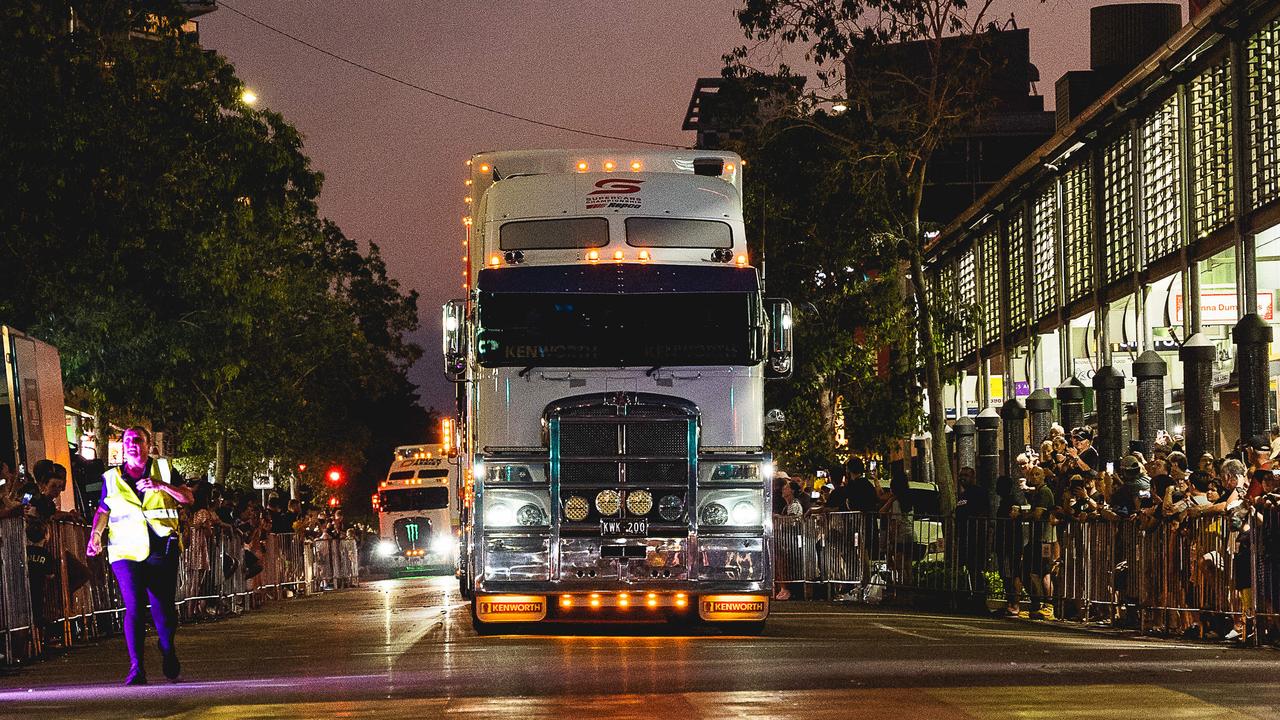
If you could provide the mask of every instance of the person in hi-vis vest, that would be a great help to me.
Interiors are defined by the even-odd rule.
[[[178,559],[182,542],[179,524],[179,506],[192,502],[193,492],[166,458],[150,457],[150,435],[143,427],[130,427],[122,437],[124,464],[104,472],[101,500],[94,518],[87,549],[88,556],[96,556],[103,551],[103,534],[107,531],[106,550],[125,605],[124,632],[131,663],[125,685],[139,685],[147,683],[143,660],[144,609],[148,600],[163,660],[162,666],[165,676],[172,680],[179,676],[180,665],[173,642],[178,620],[175,604]]]

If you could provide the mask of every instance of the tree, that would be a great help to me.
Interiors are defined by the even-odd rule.
[[[792,124],[789,119],[763,120],[735,146],[748,160],[751,173],[747,188],[746,217],[756,256],[764,259],[769,293],[790,297],[795,307],[796,368],[790,382],[767,385],[769,403],[786,408],[787,422],[770,441],[771,450],[786,468],[807,471],[833,466],[841,452],[878,451],[891,439],[909,430],[918,412],[918,396],[910,390],[903,363],[883,363],[889,353],[901,355],[908,337],[899,274],[895,266],[883,267],[885,228],[876,209],[883,201],[876,186],[862,186],[825,134],[848,123],[847,118],[819,113],[810,119],[822,129]],[[842,421],[848,447],[836,446],[836,426]]]
[[[864,182],[879,182],[885,195],[884,222],[897,243],[886,244],[886,265],[900,261],[907,267],[920,376],[928,398],[928,420],[935,458],[947,458],[939,335],[935,329],[935,310],[930,301],[923,260],[929,228],[923,227],[920,213],[931,158],[948,140],[980,119],[984,109],[980,91],[993,63],[983,52],[989,29],[991,0],[758,0],[746,0],[737,15],[748,39],[773,50],[772,59],[799,47],[806,61],[815,65],[825,93],[811,93],[811,102],[838,97],[858,121],[847,126],[854,134],[798,116],[793,122],[819,130],[841,150],[843,161],[859,169]],[[956,490],[948,462],[934,462],[943,510],[949,514],[955,506]],[[726,56],[727,73],[748,76],[759,71],[750,66],[752,50],[743,45]]]
[[[75,25],[68,30],[69,6],[26,1],[0,12],[0,92],[17,100],[0,113],[0,191],[0,267],[5,268],[0,314],[60,346],[67,384],[91,399],[100,416],[158,419],[183,439],[184,450],[203,461],[214,458],[218,481],[247,477],[266,458],[359,466],[373,440],[367,407],[417,403],[404,372],[422,352],[404,336],[417,327],[416,294],[403,292],[387,271],[376,244],[365,250],[318,214],[316,202],[323,180],[302,151],[302,135],[277,114],[240,103],[243,86],[230,65],[177,30],[185,19],[180,2],[72,2]]]

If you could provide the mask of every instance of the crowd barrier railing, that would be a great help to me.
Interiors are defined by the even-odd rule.
[[[80,522],[42,522],[44,538],[36,542],[29,541],[27,518],[0,519],[0,631],[3,635],[0,664],[13,664],[41,656],[49,645],[69,647],[119,632],[124,607],[105,553],[88,558],[86,550],[90,527]],[[357,541],[351,538],[308,539],[296,534],[269,534],[247,547],[243,536],[227,525],[186,528],[180,557],[176,601],[183,622],[221,618],[258,607],[265,601],[358,584],[360,570]],[[47,553],[52,572],[48,578],[31,571],[27,554],[42,552]]]
[[[1143,517],[1106,519],[1096,514],[1085,521],[1055,515],[1047,519],[964,518],[849,512],[819,512],[798,516],[774,516],[774,580],[783,585],[829,585],[829,593],[877,603],[900,596],[916,601],[924,597],[955,608],[1048,607],[1055,617],[1112,622],[1170,634],[1205,634],[1211,628],[1224,632],[1234,626],[1240,634],[1254,640],[1261,629],[1280,634],[1280,509],[1267,508],[1242,520],[1229,514],[1206,515],[1174,521]]]

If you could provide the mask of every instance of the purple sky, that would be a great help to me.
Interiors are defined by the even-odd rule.
[[[524,0],[476,4],[414,0],[369,0],[365,2],[288,2],[284,0],[231,0],[236,8],[319,46],[403,79],[481,104],[559,124],[600,132],[683,145],[694,141],[680,126],[695,78],[718,75],[722,54],[743,41],[733,13],[742,0],[627,3],[591,0],[570,3]],[[421,388],[424,404],[450,409],[454,392],[439,371],[440,304],[460,294],[464,162],[473,152],[501,149],[617,146],[622,144],[544,128],[466,108],[393,83],[314,52],[224,9],[200,18],[201,43],[229,58],[264,105],[282,113],[306,135],[306,152],[327,178],[319,206],[354,239],[378,243],[400,284],[419,291],[422,328],[416,338],[427,351],[410,376]],[[1016,12],[1020,27],[1030,27],[1033,59],[1042,73],[1039,88],[1052,106],[1053,81],[1066,70],[1087,68],[1088,8],[1108,2],[1074,0],[997,0],[997,18]]]

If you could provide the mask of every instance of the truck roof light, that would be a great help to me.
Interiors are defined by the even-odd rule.
[[[638,259],[642,262],[648,261],[650,258],[650,254],[648,250],[640,250],[638,254]]]
[[[624,252],[621,250],[616,250],[613,255],[613,259],[616,261],[620,261],[624,259]]]
[[[486,164],[481,164],[479,170],[483,173],[488,173],[491,169],[490,165]]]
[[[464,180],[464,186],[471,186],[473,181],[469,178],[468,178]]]
[[[643,170],[643,164],[637,160],[630,163],[630,169],[637,172]]]
[[[603,163],[603,167],[606,172],[611,172],[616,169],[616,163],[611,160],[607,160]]]
[[[495,267],[500,265],[502,261],[501,255],[495,254],[491,255],[489,262],[490,265]]]
[[[576,168],[578,172],[586,172],[589,168],[587,161],[578,161],[576,164]]]
[[[729,162],[724,164],[724,173],[732,174],[735,170],[735,166],[733,162]]]
[[[739,266],[745,266],[747,262],[747,254],[739,254],[736,259],[736,264]]]
[[[595,262],[599,260],[599,251],[594,249],[587,252],[587,259],[590,261]]]

